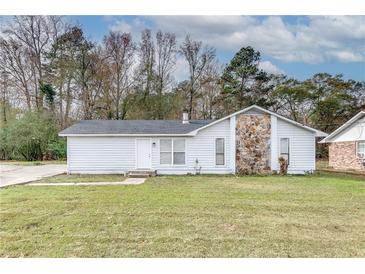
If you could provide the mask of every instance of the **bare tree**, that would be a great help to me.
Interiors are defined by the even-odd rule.
[[[156,58],[155,87],[158,98],[157,111],[158,115],[158,119],[164,118],[163,103],[163,93],[168,86],[171,82],[171,74],[176,63],[176,38],[175,34],[171,33],[163,33],[159,30],[156,35]]]
[[[138,84],[139,88],[143,93],[143,97],[145,98],[151,94],[153,90],[154,73],[155,57],[155,46],[152,37],[151,31],[147,29],[143,31],[141,37],[141,41],[138,48],[139,62],[138,71],[137,76],[138,74]]]
[[[92,79],[95,74],[93,63],[95,58],[95,54],[92,54],[91,50],[94,47],[93,44],[85,40],[80,47],[80,49],[77,58],[78,62],[77,67],[76,80],[76,84],[79,88],[79,93],[77,97],[81,102],[81,106],[83,115],[83,119],[92,119],[93,113],[93,100],[94,96],[92,95],[91,84]]]
[[[77,26],[73,26],[68,28],[63,34],[59,35],[52,47],[49,55],[51,59],[52,82],[57,91],[56,100],[57,98],[60,126],[63,128],[68,125],[72,107],[75,97],[81,98],[75,94],[82,88],[82,79],[87,75],[80,72],[84,71],[86,73],[89,64],[87,60],[93,45],[87,41],[81,28]]]
[[[2,115],[2,119],[3,125],[6,125],[7,122],[6,109],[8,105],[8,73],[4,70],[2,70],[1,73],[1,99]]]
[[[33,82],[36,99],[36,105],[38,109],[43,108],[43,94],[39,92],[39,84],[43,82],[46,76],[45,69],[45,65],[47,61],[47,53],[53,42],[59,34],[60,27],[62,23],[61,21],[61,17],[57,16],[15,16],[5,32],[7,34],[19,44],[25,47],[29,55],[29,58],[33,75]]]
[[[121,102],[126,95],[128,90],[131,85],[131,80],[130,74],[133,62],[133,57],[135,46],[132,41],[131,33],[125,33],[111,32],[106,36],[104,38],[104,44],[108,60],[111,66],[111,70],[113,79],[112,88],[112,93],[111,93],[115,107],[115,114],[114,116],[117,120],[121,118]]]
[[[87,91],[85,105],[88,107],[89,119],[91,119],[103,117],[103,112],[105,108],[104,99],[104,93],[110,93],[110,89],[112,81],[112,74],[107,59],[104,55],[104,50],[100,46],[95,48],[91,53],[90,57],[91,61],[89,71],[90,69],[90,79]]]
[[[25,48],[21,45],[12,39],[4,40],[6,39],[0,39],[0,45],[1,63],[2,71],[5,71],[13,81],[16,89],[21,91],[23,98],[25,98],[26,105],[28,110],[32,110],[32,95],[30,86],[30,82],[33,76],[31,68],[29,64],[30,62],[29,57]]]
[[[136,88],[141,96],[139,98],[139,102],[143,108],[146,117],[154,119],[163,119],[166,115],[166,107],[163,101],[165,100],[164,94],[172,82],[172,74],[176,61],[176,36],[172,33],[163,33],[162,31],[158,31],[154,39],[150,30],[147,29],[142,32],[141,41],[138,47],[138,62],[136,82]]]
[[[201,89],[200,94],[201,106],[202,108],[200,112],[203,119],[211,119],[215,118],[220,115],[219,110],[219,101],[221,90],[220,77],[222,69],[220,65],[217,61],[212,61],[206,68],[202,76],[201,83]]]
[[[199,89],[200,81],[204,71],[210,63],[214,60],[215,56],[215,49],[208,47],[202,47],[202,42],[194,41],[187,35],[184,42],[180,47],[180,52],[185,58],[188,64],[189,70],[189,96],[188,109],[189,119],[191,119],[193,114],[194,102],[196,96]]]

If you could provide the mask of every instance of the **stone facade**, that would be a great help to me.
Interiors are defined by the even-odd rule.
[[[329,144],[329,166],[339,170],[354,170],[361,171],[365,172],[365,168],[362,163],[362,159],[357,158],[356,151],[356,142],[335,142]]]
[[[241,114],[236,117],[236,172],[243,175],[246,174],[265,173],[270,172],[270,161],[271,119],[269,114],[251,115]]]

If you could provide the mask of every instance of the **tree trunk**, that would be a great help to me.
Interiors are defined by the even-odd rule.
[[[31,111],[32,108],[31,103],[31,99],[28,87],[27,86],[23,87],[25,88],[26,104],[27,102],[28,111]]]
[[[63,85],[61,82],[59,90],[59,107],[60,125],[62,129],[63,127],[63,120],[64,122],[63,115]]]
[[[117,84],[116,101],[116,120],[119,120],[120,118],[119,103],[120,105],[120,76],[119,65],[117,65]]]
[[[192,119],[193,103],[194,97],[193,99],[194,95],[194,91],[192,87],[190,90],[189,106],[188,112],[189,118],[190,121]]]
[[[5,126],[7,122],[6,112],[7,98],[7,80],[6,75],[4,75],[3,82],[2,98],[2,102],[3,118],[3,122]]]
[[[162,92],[163,88],[163,82],[162,77],[160,77],[159,86],[157,91],[158,93],[158,101],[157,105],[158,109],[157,114],[158,119],[162,119],[164,118],[163,103],[162,105],[163,96]]]
[[[66,104],[65,108],[64,123],[62,124],[67,125],[68,125],[68,121],[70,108],[72,100],[71,90],[70,88],[71,82],[71,78],[70,76],[67,83],[66,96]]]

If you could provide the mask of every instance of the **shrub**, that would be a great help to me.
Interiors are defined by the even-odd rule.
[[[66,140],[64,139],[58,139],[48,144],[46,156],[46,159],[44,160],[59,159],[65,159],[67,155],[67,149]]]
[[[27,112],[19,120],[15,120],[8,124],[6,129],[7,133],[5,138],[6,148],[7,153],[11,153],[11,159],[23,159],[31,161],[36,160],[42,160],[48,149],[49,144],[58,140],[57,131],[54,119],[45,112],[43,113]]]
[[[11,155],[11,148],[9,147],[9,143],[7,142],[8,138],[7,139],[8,133],[8,131],[6,127],[2,128],[0,128],[0,159],[5,160],[6,160],[10,159]]]
[[[288,161],[282,157],[278,157],[280,158],[277,160],[279,160],[280,170],[280,175],[286,175],[288,170]]]

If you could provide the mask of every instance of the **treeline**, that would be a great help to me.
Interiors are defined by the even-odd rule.
[[[181,119],[182,109],[187,109],[191,119],[216,119],[252,104],[256,104],[272,110],[290,118],[328,132],[333,130],[365,106],[365,83],[353,80],[344,80],[342,76],[319,73],[302,82],[283,75],[272,75],[260,69],[260,53],[249,46],[241,48],[227,65],[221,64],[217,58],[214,48],[192,39],[188,34],[180,44],[174,33],[159,31],[155,33],[147,29],[141,32],[140,37],[132,37],[131,33],[112,32],[106,33],[101,43],[94,43],[88,39],[80,26],[69,25],[61,16],[15,16],[1,29],[0,43],[1,101],[2,109],[1,113],[0,150],[1,158],[23,158],[31,160],[36,159],[65,157],[64,142],[57,137],[58,131],[81,119]],[[184,60],[188,73],[186,80],[178,82],[175,76],[178,58]]]

